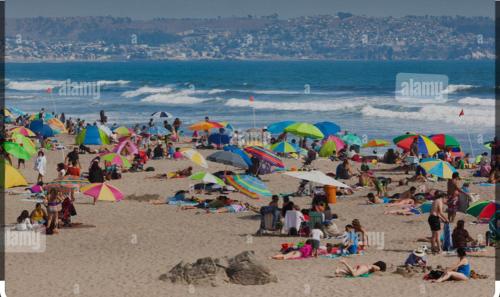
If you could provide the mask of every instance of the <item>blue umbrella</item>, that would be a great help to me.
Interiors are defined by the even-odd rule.
[[[314,124],[325,136],[325,138],[329,136],[330,135],[336,135],[339,131],[340,133],[341,129],[340,126],[332,122],[324,121],[326,122],[319,122],[315,124]]]
[[[54,132],[52,128],[49,126],[43,123],[43,120],[35,120],[31,122],[28,128],[31,130],[35,133],[44,137],[52,137],[54,136]]]
[[[209,144],[222,145],[230,144],[229,143],[230,141],[230,137],[228,135],[219,133],[212,133],[208,138],[208,140]]]
[[[148,134],[155,135],[166,135],[170,134],[170,131],[165,128],[161,126],[153,126],[148,129]]]
[[[226,146],[222,149],[224,149],[224,151],[228,151],[238,155],[241,156],[241,157],[249,167],[253,164],[252,163],[251,159],[246,152],[236,146]]]
[[[289,126],[297,122],[293,121],[280,121],[282,122],[278,122],[270,124],[267,128],[268,132],[269,132],[272,134],[279,134],[283,133],[284,129]]]

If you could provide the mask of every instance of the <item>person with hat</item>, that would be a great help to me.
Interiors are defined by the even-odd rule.
[[[419,266],[423,267],[427,266],[427,262],[426,255],[425,251],[421,248],[417,248],[419,249],[414,250],[408,257],[405,262],[405,266]]]

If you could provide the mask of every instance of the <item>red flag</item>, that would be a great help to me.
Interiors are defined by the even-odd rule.
[[[52,88],[49,87],[46,91],[47,93],[51,94],[52,92]]]
[[[464,116],[464,111],[463,108],[459,114],[459,117]]]
[[[250,96],[249,99],[250,102],[254,102],[254,97],[252,96]]]

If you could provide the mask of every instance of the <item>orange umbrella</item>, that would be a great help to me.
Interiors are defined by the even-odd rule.
[[[216,128],[224,128],[224,125],[220,123],[211,121],[203,121],[194,124],[188,127],[189,129],[194,131],[209,130]]]

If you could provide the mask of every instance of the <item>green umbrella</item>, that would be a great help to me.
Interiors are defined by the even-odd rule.
[[[339,137],[347,144],[350,145],[357,145],[361,146],[362,145],[362,141],[360,137],[354,134],[346,134]]]
[[[20,144],[29,154],[33,156],[34,155],[37,153],[36,147],[32,140],[25,136],[19,133],[13,133],[11,136],[13,142]]]
[[[270,148],[272,151],[280,153],[296,153],[297,151],[297,149],[291,144],[287,142],[280,142],[273,144]]]
[[[487,205],[491,203],[491,201],[478,201],[469,206],[469,207],[466,211],[466,213],[475,217],[478,217],[483,210]]]
[[[303,137],[318,139],[320,139],[324,138],[324,134],[315,126],[309,123],[299,122],[286,127],[284,131],[288,133],[291,133],[298,136]]]
[[[337,146],[335,142],[331,140],[327,141],[322,145],[322,146],[319,152],[319,156],[322,157],[329,157],[333,155],[333,152],[337,152]]]
[[[200,181],[206,184],[211,184],[209,183],[217,184],[221,186],[225,186],[225,183],[219,178],[210,173],[202,172],[203,171],[192,174],[189,178],[192,180],[195,180]]]
[[[17,143],[11,142],[4,142],[3,145],[5,151],[16,158],[20,159],[27,160],[31,159],[32,155],[29,154],[23,146]]]

